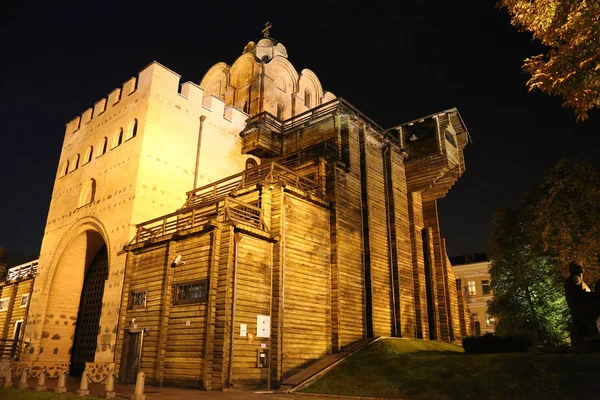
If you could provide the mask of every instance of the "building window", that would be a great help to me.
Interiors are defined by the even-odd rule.
[[[482,283],[482,294],[485,295],[490,294],[491,292],[490,280],[482,280],[481,285]]]
[[[104,138],[101,143],[100,147],[100,151],[98,155],[98,157],[106,153],[107,147],[107,137],[104,137]]]
[[[285,115],[284,106],[280,103],[278,103],[277,106],[277,118],[282,121],[283,120],[284,120]]]
[[[179,304],[196,303],[205,301],[207,297],[207,281],[205,280],[200,281],[180,283],[174,285],[174,304]]]
[[[131,291],[130,294],[128,309],[141,309],[146,307],[147,293],[147,291]]]
[[[74,170],[78,169],[80,160],[80,154],[77,154],[74,160],[74,165],[73,170]]]
[[[9,310],[8,309],[10,299],[8,298],[2,298],[4,299],[0,299],[0,312],[5,311]]]
[[[85,157],[84,158],[84,162],[85,164],[89,163],[92,159],[93,155],[93,146],[90,146],[86,153]]]
[[[251,158],[250,158],[246,160],[245,165],[245,167],[246,171],[248,169],[256,168],[258,165],[256,160]]]
[[[309,90],[307,88],[304,92],[304,104],[307,108],[311,108],[311,94]]]
[[[118,132],[115,136],[113,143],[113,148],[115,148],[121,144],[123,140],[123,128],[120,128]]]
[[[475,281],[468,281],[468,294],[469,296],[473,296],[476,295],[476,290]]]
[[[67,175],[69,171],[69,167],[70,163],[69,160],[67,160],[64,166],[63,171],[63,176]]]
[[[127,138],[128,139],[134,138],[137,134],[138,124],[138,120],[136,119],[134,119],[134,121],[132,125],[131,125],[128,133]]]
[[[20,308],[24,308],[27,307],[29,298],[29,294],[27,294],[22,296],[20,304]]]

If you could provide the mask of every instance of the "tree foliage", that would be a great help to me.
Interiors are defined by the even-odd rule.
[[[514,335],[526,335],[536,345],[559,345],[566,341],[567,308],[560,278],[555,272],[551,257],[535,252],[530,245],[526,222],[521,212],[512,210],[498,210],[494,216],[493,225],[494,229],[490,241],[490,272],[494,297],[488,306],[488,312],[497,319],[496,333],[503,336]]]
[[[523,209],[527,219],[530,239],[536,250],[544,253],[552,258],[559,274],[563,276],[568,276],[568,265],[571,261],[580,260],[586,267],[586,274],[591,283],[600,277],[600,265],[599,261],[600,251],[600,174],[592,164],[576,160],[562,159],[554,166],[530,195]]]
[[[533,37],[549,48],[548,52],[525,59],[523,69],[532,76],[527,83],[529,90],[537,89],[547,94],[561,96],[564,101],[563,106],[574,109],[578,121],[588,118],[587,112],[591,109],[600,107],[600,2],[596,0],[500,0],[499,6],[506,9],[511,16],[511,23],[520,30],[532,32]]]

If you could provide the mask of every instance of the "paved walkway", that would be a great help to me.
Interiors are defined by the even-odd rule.
[[[281,393],[274,391],[269,393],[258,391],[233,390],[221,391],[205,391],[194,389],[146,386],[145,393],[147,400],[240,400],[321,400],[344,399],[358,399],[354,397],[330,396],[324,395],[291,394]],[[134,392],[135,385],[115,384],[116,399],[129,399]],[[104,385],[89,383],[90,396],[104,397]],[[67,380],[67,391],[74,393],[79,387],[80,379],[68,377]],[[57,379],[47,379],[46,384],[48,390],[53,390],[57,383]],[[37,382],[37,379],[29,379],[29,390],[33,390]],[[19,379],[16,376],[13,380],[13,387],[17,387]]]

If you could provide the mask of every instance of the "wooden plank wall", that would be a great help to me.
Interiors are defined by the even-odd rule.
[[[283,273],[282,269],[284,264],[283,260],[285,253],[283,246],[284,241],[280,240],[273,244],[272,257],[272,274],[273,288],[271,332],[271,366],[272,380],[276,382],[281,381],[283,372],[282,343],[282,323],[283,319],[280,315],[283,309],[283,299],[282,295],[283,279]],[[270,232],[273,237],[277,236],[282,237],[283,233],[282,219],[283,205],[283,187],[276,185],[272,191],[264,191],[262,195],[262,205],[265,212],[265,219],[269,225]]]
[[[235,302],[233,364],[231,381],[235,387],[239,386],[266,387],[268,369],[257,368],[257,352],[263,343],[269,348],[270,339],[266,338],[255,337],[253,343],[249,343],[246,336],[240,336],[240,324],[246,324],[248,332],[257,333],[257,315],[271,316],[271,244],[265,240],[242,234],[237,232],[236,239],[238,248],[237,253],[237,268],[235,284],[236,297]]]
[[[10,298],[8,310],[0,312],[0,338],[4,339],[13,340],[15,325],[17,321],[26,321],[27,312],[29,308],[29,304],[31,300],[31,291],[34,280],[33,278],[29,278],[1,285],[0,288],[0,299]],[[22,296],[29,295],[26,307],[21,307]],[[24,325],[20,333],[24,334]]]
[[[415,287],[411,240],[410,217],[406,177],[403,159],[394,147],[390,151],[390,168],[392,188],[391,192],[394,202],[394,214],[395,218],[394,223],[396,234],[397,270],[399,287],[400,311],[400,333],[402,337],[412,338],[416,337]]]
[[[169,295],[165,290],[165,297],[163,301],[169,305],[167,335],[164,349],[165,353],[164,366],[164,385],[170,385],[200,387],[204,363],[204,354],[206,319],[206,301],[188,304],[173,304],[173,294]],[[185,263],[174,268],[173,285],[206,279],[208,278],[208,270],[211,253],[211,234],[205,233],[197,236],[193,236],[177,241],[169,258],[181,255]],[[168,259],[166,264],[170,264],[172,260]]]
[[[120,368],[125,330],[133,328],[131,321],[135,317],[135,324],[140,328],[148,328],[144,338],[141,362],[141,368],[146,374],[147,383],[158,383],[158,377],[156,373],[156,367],[160,352],[158,344],[160,329],[160,313],[162,309],[162,300],[163,278],[167,253],[168,243],[164,242],[150,248],[142,249],[136,253],[129,253],[128,257],[127,276],[123,291],[115,363],[118,375]],[[131,291],[146,290],[146,308],[142,309],[128,310],[127,306]]]
[[[342,348],[366,336],[364,278],[363,257],[362,218],[362,208],[360,174],[360,148],[358,136],[358,129],[350,123],[348,115],[340,117],[340,127],[342,142],[347,144],[347,148],[342,149],[346,160],[345,170],[335,166],[330,167],[329,181],[333,181],[333,186],[335,209],[332,213],[335,217],[332,225],[333,231],[331,239],[337,255],[336,265],[332,268],[337,267],[338,293],[339,302],[337,308],[339,313],[338,324],[339,346]],[[334,169],[335,175],[331,175]]]
[[[215,319],[209,323],[214,323],[213,352],[213,359],[211,367],[211,386],[213,390],[218,390],[226,386],[228,382],[231,326],[231,319],[233,271],[234,233],[234,226],[225,226],[221,229],[219,247],[215,250],[219,252],[218,263],[219,261],[218,270],[215,305]]]
[[[462,340],[461,325],[461,321],[459,307],[459,301],[458,296],[462,294],[456,290],[456,278],[451,264],[445,250],[446,248],[446,243],[444,238],[443,243],[444,262],[447,273],[446,282],[448,282],[449,305],[450,311],[452,334],[454,338],[454,341],[459,342]]]
[[[453,341],[454,339],[451,324],[451,318],[449,304],[449,300],[447,277],[447,273],[444,261],[445,253],[445,249],[442,249],[442,243],[437,210],[437,200],[431,200],[423,204],[423,212],[426,225],[431,228],[433,249],[433,263],[435,274],[437,298],[437,313],[439,317],[440,340]]]
[[[410,238],[412,258],[414,290],[415,314],[415,338],[429,339],[429,335],[427,306],[427,300],[423,249],[422,232],[424,225],[422,211],[421,195],[417,192],[411,192],[408,197],[408,209],[410,221]]]
[[[331,352],[330,265],[330,235],[328,210],[286,193],[284,198],[285,216],[285,246],[283,326],[283,378],[290,376],[317,359]]]
[[[312,125],[307,125],[292,132],[286,134],[284,137],[283,155],[290,154],[306,148],[319,142],[328,140],[334,137],[336,131],[334,117],[330,117],[317,122]]]
[[[392,336],[392,308],[391,304],[392,294],[392,288],[387,225],[387,219],[384,175],[381,143],[363,129],[360,134],[364,135],[364,142],[363,159],[365,175],[361,177],[363,191],[366,190],[367,208],[369,223],[369,242],[372,297],[373,336]]]

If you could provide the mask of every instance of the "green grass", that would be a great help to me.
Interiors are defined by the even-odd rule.
[[[572,399],[583,400],[600,398],[600,354],[537,354],[525,353],[482,355],[466,355],[460,346],[445,343],[399,339],[380,340],[352,355],[302,391],[312,393],[427,400],[466,399],[490,400],[521,399],[533,400],[538,399]]]
[[[79,400],[83,399],[90,400],[100,400],[100,398],[88,396],[84,397],[80,397],[73,393],[67,393],[59,394],[51,392],[37,392],[30,390],[21,390],[14,388],[0,388],[0,399],[5,400],[73,400],[77,399]]]

